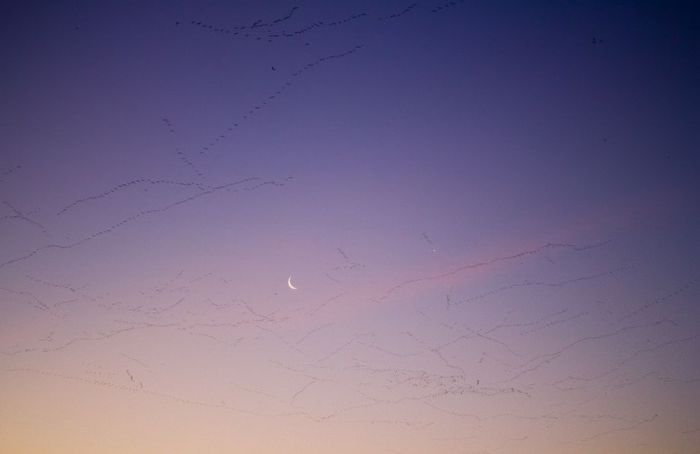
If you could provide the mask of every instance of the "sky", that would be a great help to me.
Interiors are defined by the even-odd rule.
[[[691,453],[700,447],[700,262],[698,17],[689,2],[353,1],[21,2],[2,6],[0,101],[0,451],[11,453],[577,453]]]

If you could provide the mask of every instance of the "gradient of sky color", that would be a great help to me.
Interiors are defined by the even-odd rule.
[[[0,453],[48,453],[683,453],[700,452],[700,308],[700,222],[697,10],[682,2],[269,1],[27,2],[2,7],[0,94]]]

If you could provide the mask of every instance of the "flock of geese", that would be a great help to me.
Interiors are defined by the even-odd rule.
[[[674,319],[649,315],[686,295],[700,280],[694,279],[622,313],[601,299],[589,309],[570,306],[558,300],[521,313],[512,295],[521,291],[569,291],[590,282],[609,282],[632,269],[626,265],[550,279],[519,279],[494,284],[468,295],[446,294],[444,307],[426,303],[404,304],[402,296],[434,291],[436,283],[450,282],[469,273],[497,267],[513,267],[546,259],[551,268],[573,264],[583,254],[605,253],[610,241],[588,244],[548,243],[431,272],[416,272],[414,276],[382,286],[375,283],[371,295],[356,298],[346,283],[353,279],[371,280],[372,266],[358,261],[349,249],[336,248],[333,262],[322,270],[332,291],[327,295],[309,295],[291,274],[285,284],[293,297],[299,297],[298,307],[261,308],[238,297],[224,300],[207,286],[223,288],[227,295],[236,293],[227,275],[213,272],[188,278],[184,271],[153,288],[142,288],[133,300],[95,291],[86,285],[58,282],[28,274],[23,278],[38,287],[61,293],[65,297],[51,303],[34,291],[0,286],[2,296],[24,302],[29,308],[54,320],[57,327],[32,344],[4,346],[0,351],[3,358],[19,358],[23,355],[54,353],[79,345],[101,342],[131,333],[171,329],[228,348],[242,348],[264,338],[282,344],[284,354],[268,360],[268,365],[280,374],[304,381],[287,396],[272,396],[286,410],[277,412],[258,412],[231,404],[186,397],[153,388],[146,377],[154,365],[125,352],[122,372],[114,372],[92,363],[85,365],[84,373],[69,374],[20,365],[4,368],[3,372],[32,374],[168,399],[183,404],[265,416],[306,418],[314,422],[346,421],[342,418],[364,408],[396,408],[407,403],[421,405],[425,413],[455,419],[459,428],[476,421],[478,430],[490,423],[492,429],[505,420],[547,427],[577,418],[605,425],[575,442],[586,445],[615,433],[629,431],[652,424],[660,415],[624,416],[583,410],[587,402],[576,393],[601,392],[633,385],[638,380],[693,382],[656,369],[632,378],[623,368],[648,354],[697,341],[700,335],[674,335],[679,323]],[[176,188],[182,192],[158,206],[137,210],[113,223],[64,242],[52,241],[51,226],[5,200],[0,222],[20,222],[41,233],[41,245],[0,261],[0,272],[50,251],[64,251],[108,235],[123,227],[221,192],[246,193],[265,187],[284,187],[294,178],[266,179],[254,176],[222,182],[208,181],[203,160],[249,121],[282,96],[305,74],[359,53],[366,45],[360,44],[301,63],[260,101],[228,119],[223,129],[189,151],[175,145],[175,158],[190,170],[194,180],[150,177],[132,178],[71,200],[50,213],[61,220],[87,209],[98,209],[115,196],[151,187]],[[427,6],[428,2],[414,2],[392,14],[371,16],[367,11],[332,20],[316,20],[293,29],[287,26],[302,14],[298,5],[273,20],[256,19],[248,25],[222,26],[198,19],[176,23],[208,32],[272,43],[279,39],[308,38],[315,32],[362,21],[388,21],[421,11],[438,13],[465,3],[461,0]],[[645,333],[647,343],[634,346],[599,372],[567,374],[544,384],[532,379],[549,366],[556,366],[577,348],[608,340],[622,339],[630,333]],[[352,307],[367,303],[398,314],[392,333],[399,342],[389,343],[374,326],[339,341],[333,337],[344,328],[330,315],[338,306]],[[524,409],[554,388],[561,400],[540,412],[478,414],[451,404],[463,398],[499,399],[495,406],[510,402]],[[103,326],[78,333],[62,333],[73,306],[83,303],[102,310]],[[323,386],[336,386],[359,396],[362,403],[320,411],[308,396]],[[546,333],[585,322],[602,327],[595,334],[573,335],[571,341],[551,346]],[[415,421],[387,411],[390,416],[361,420],[372,425],[389,424],[413,430],[429,430],[438,424],[430,420]],[[426,250],[426,262],[442,253],[436,240],[424,231],[416,240]],[[470,316],[477,304],[494,317],[481,325],[472,322]],[[161,118],[161,127],[176,140],[177,128],[169,116]],[[22,165],[0,169],[0,182],[13,177]],[[529,351],[526,339],[535,338],[543,345],[544,353]],[[281,65],[272,65],[271,71],[285,73]],[[262,389],[252,390],[261,395],[273,395]],[[433,368],[420,368],[413,364],[432,364]],[[295,322],[305,327],[294,332]],[[526,435],[511,441],[526,441]]]

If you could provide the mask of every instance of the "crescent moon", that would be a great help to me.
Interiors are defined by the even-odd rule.
[[[293,290],[297,290],[297,288],[292,284],[291,279],[291,274],[288,279],[288,284],[289,288]]]

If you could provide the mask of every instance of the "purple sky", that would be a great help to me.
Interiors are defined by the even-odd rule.
[[[409,2],[381,1],[53,2],[4,6],[1,32],[0,129],[0,452],[159,452],[354,453],[687,453],[700,446],[700,342],[698,137],[698,26],[693,9],[679,2]]]

